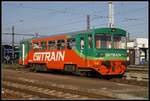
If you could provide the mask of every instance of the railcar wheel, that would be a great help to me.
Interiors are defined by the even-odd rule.
[[[117,74],[117,78],[123,78],[123,74],[119,74],[118,76]]]
[[[45,64],[36,64],[35,66],[35,70],[36,72],[40,72],[47,71],[47,66],[46,68]]]
[[[97,74],[98,79],[102,79],[104,77],[100,74]]]
[[[35,64],[35,72],[39,72],[40,70],[40,68],[38,64]]]
[[[43,64],[41,65],[43,70],[41,71],[48,72],[49,71],[46,65],[47,64]]]
[[[36,72],[35,69],[35,65],[37,64],[32,64],[31,68],[28,70],[31,72]]]
[[[76,72],[76,65],[72,64],[65,64],[64,67],[64,71],[71,72]]]

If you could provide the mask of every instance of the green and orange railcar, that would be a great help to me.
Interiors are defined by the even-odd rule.
[[[127,52],[126,48],[127,44],[126,39],[126,31],[122,29],[118,28],[95,28],[97,29],[92,29],[87,31],[83,31],[65,34],[58,35],[42,38],[36,38],[24,40],[23,39],[20,43],[20,53],[19,64],[24,65],[32,66],[32,67],[44,69],[62,70],[72,72],[81,72],[88,73],[91,71],[95,71],[100,74],[105,76],[110,75],[119,75],[124,73],[126,69]]]

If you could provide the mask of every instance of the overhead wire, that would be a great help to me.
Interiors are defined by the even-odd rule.
[[[63,27],[64,25],[66,26],[66,25],[75,24],[75,23],[79,23],[86,20],[85,19],[84,20],[73,21],[73,22],[70,22],[65,24],[57,25],[57,26],[53,26],[53,27],[57,27],[60,26],[60,27]],[[128,10],[128,12],[126,11],[126,13],[123,12],[119,12],[118,15],[120,15],[122,13],[126,14],[128,13],[131,12],[131,10]],[[132,13],[133,11],[138,11],[138,10],[141,10],[144,9],[145,7],[143,8],[134,9],[134,10],[132,10]],[[102,18],[102,16],[100,16],[96,18],[92,18],[91,21],[93,21],[94,19],[97,19],[101,17]],[[20,34],[26,36],[27,35],[28,36],[28,34]],[[15,35],[21,35],[16,33]],[[35,36],[35,35],[31,34],[31,36]],[[104,18],[107,18],[107,16],[104,17]],[[103,25],[103,24],[100,24],[100,25]],[[135,26],[135,25],[132,25],[132,26]],[[29,35],[30,36],[30,34]],[[62,13],[62,12],[61,12]],[[136,24],[137,25],[137,24]],[[50,27],[49,28],[50,28]],[[4,33],[3,33],[4,34]],[[6,34],[6,33],[5,33]],[[8,33],[7,33],[8,34]]]
[[[46,29],[56,27],[62,27],[72,24],[80,23],[82,21],[86,21],[84,20],[77,20],[79,21],[75,21],[68,23],[59,25],[48,27],[42,27],[42,29]],[[47,9],[49,10],[59,12],[57,11],[61,11],[60,13],[69,13],[64,11],[62,12],[63,11],[61,10]],[[144,9],[146,7],[142,7],[142,8],[135,9],[132,11],[138,11]],[[39,9],[30,7],[30,9],[42,10],[40,9],[42,8]],[[99,16],[100,18],[104,17],[102,18],[107,18],[107,16],[103,17],[104,16]],[[132,10],[128,10],[124,12],[127,12],[125,14],[130,12],[127,11],[131,11]],[[125,13],[123,12],[118,12],[118,14]],[[26,8],[28,7],[21,6],[21,7]],[[104,9],[103,12],[105,11]],[[96,12],[98,12],[97,10]],[[39,27],[38,29],[40,29]],[[96,14],[96,16],[97,16],[97,15]],[[91,19],[91,21],[92,21],[92,20]]]
[[[61,25],[54,26],[54,27],[63,27],[67,25],[70,25],[70,24],[80,23],[81,21],[85,21],[85,20],[79,20],[79,21],[70,22],[71,23],[61,24]],[[105,16],[98,16],[98,15],[96,16],[97,18],[96,19],[98,19],[98,18],[108,18],[108,16],[106,15]],[[144,8],[142,7],[142,8],[135,9],[133,11],[141,10],[144,9],[145,7]],[[118,13],[114,13],[119,15],[125,12],[118,12]],[[127,10],[125,14],[130,12],[131,13],[131,10]],[[47,28],[50,28],[53,27],[53,26]],[[91,21],[92,21],[92,18]],[[128,11],[128,12],[127,11]],[[95,18],[94,18],[95,19]]]

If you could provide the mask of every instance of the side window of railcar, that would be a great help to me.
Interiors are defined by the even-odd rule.
[[[88,48],[92,48],[92,35],[88,35]]]
[[[38,42],[34,42],[33,45],[33,50],[39,50],[40,46],[39,48],[39,43]]]
[[[75,49],[76,45],[75,38],[71,38],[67,39],[67,49]]]
[[[82,36],[80,39],[80,49],[84,49],[84,38]]]
[[[56,49],[56,45],[55,41],[48,41],[48,49],[51,50],[55,50]]]
[[[46,50],[46,41],[42,41],[41,44],[41,50]]]
[[[57,49],[60,50],[65,49],[65,40],[61,39],[63,40],[57,40]]]

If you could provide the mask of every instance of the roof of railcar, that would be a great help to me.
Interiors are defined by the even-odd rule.
[[[103,27],[105,28],[96,28],[87,30],[83,30],[71,32],[58,34],[52,35],[48,35],[43,37],[39,37],[35,38],[35,37],[30,39],[30,40],[34,40],[43,38],[47,38],[59,36],[70,35],[75,35],[85,33],[89,33],[93,31],[95,31],[95,33],[110,33],[111,32],[112,34],[112,29],[114,29],[118,31],[118,33],[122,32],[120,33],[125,35],[126,31],[120,28],[109,28]]]
[[[94,30],[95,30],[96,33],[105,31],[106,32],[111,31],[111,29],[114,29],[124,32],[126,31],[120,28],[95,28],[95,29],[83,30],[71,32],[66,33],[62,33],[53,35],[46,36],[46,37],[50,37],[64,35],[71,35],[84,33],[88,33],[93,31]],[[41,38],[45,38],[45,36],[43,37],[38,37]]]

